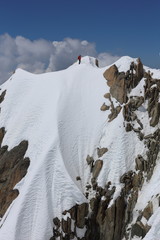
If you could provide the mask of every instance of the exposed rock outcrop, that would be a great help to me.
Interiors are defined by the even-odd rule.
[[[107,148],[97,148],[97,154],[99,158],[103,156],[108,150]]]
[[[2,103],[6,94],[6,90],[2,92],[0,96],[0,103]]]
[[[5,128],[3,127],[1,128],[0,129],[0,146],[1,146],[3,138],[4,138],[5,132]]]
[[[121,106],[114,107],[113,103],[111,106],[111,113],[108,115],[109,121],[110,122],[117,117],[120,112],[122,108]]]
[[[125,73],[119,73],[118,69],[115,64],[108,69],[105,71],[104,76],[106,78],[108,86],[110,87],[110,92],[113,97],[122,104],[127,101],[127,97],[125,89]]]
[[[100,111],[104,111],[109,110],[110,106],[107,106],[104,102],[100,109],[102,110]]]
[[[19,194],[18,190],[12,188],[26,175],[30,162],[29,158],[24,158],[24,156],[28,147],[28,142],[23,140],[20,144],[9,151],[7,146],[4,146],[0,148],[0,196],[0,217],[2,217],[12,202],[18,195]],[[5,132],[3,127],[0,132]]]
[[[145,74],[145,78],[146,76],[144,89],[145,93],[144,92],[145,99],[149,100],[148,101],[148,113],[150,118],[150,124],[153,128],[154,127],[158,124],[160,116],[160,106],[159,99],[160,85],[160,81],[157,79],[153,79],[151,73],[150,72],[146,73]]]
[[[2,142],[6,132],[4,127],[3,127],[1,128],[0,129],[0,217],[2,217],[14,199],[18,196],[19,192],[17,189],[14,189],[14,186],[26,175],[30,162],[29,158],[24,158],[24,156],[28,147],[28,142],[26,141],[22,141],[19,145],[8,151],[8,146],[2,146],[1,148]],[[0,97],[0,104],[4,100],[6,92],[6,91],[7,90],[3,91]]]
[[[95,180],[98,176],[100,172],[103,165],[103,161],[101,160],[97,160],[94,165],[93,170],[93,177]]]
[[[131,63],[130,70],[129,69],[126,73],[124,72],[119,72],[117,66],[115,65],[113,65],[108,69],[104,72],[104,76],[107,81],[107,83],[110,88],[110,92],[113,97],[121,104],[126,103],[128,99],[127,94],[133,88],[137,86],[137,85],[144,75],[143,64],[142,64],[140,59],[138,57],[137,62],[137,64],[133,63]]]
[[[106,93],[105,95],[104,93],[104,97],[108,99],[110,102],[110,106],[109,106],[104,103],[103,104],[101,107],[101,111],[103,108],[103,111],[109,110],[109,108],[111,113],[108,115],[109,121],[110,122],[116,118],[120,112],[122,108],[120,105],[119,105],[115,107],[111,98],[111,97],[110,93]]]
[[[131,237],[134,237],[135,235],[139,237],[143,237],[141,238],[145,237],[145,236],[147,232],[144,225],[139,221],[135,223],[132,227],[131,233]]]

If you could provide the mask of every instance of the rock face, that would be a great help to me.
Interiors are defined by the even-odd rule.
[[[142,78],[144,74],[143,65],[140,59],[138,59],[137,62],[137,64],[133,63],[131,63],[130,70],[129,69],[126,73],[124,72],[119,72],[117,66],[115,65],[112,66],[104,72],[104,76],[107,81],[108,86],[110,87],[110,92],[113,97],[121,104],[126,103],[128,99],[127,98],[127,92],[129,92],[132,88],[136,87],[139,82]],[[134,72],[135,70],[135,74]]]
[[[104,97],[108,99],[110,102],[110,106],[107,106],[104,102],[102,106],[101,105],[101,110],[104,111],[109,110],[109,108],[111,113],[108,115],[109,121],[110,122],[116,118],[120,112],[122,108],[120,105],[119,105],[115,107],[111,98],[111,94],[110,93],[106,93],[105,95],[104,93]]]
[[[8,146],[6,146],[0,147],[0,217],[2,217],[12,202],[18,195],[19,193],[17,189],[13,189],[16,184],[26,175],[30,162],[29,158],[24,158],[24,156],[28,147],[28,142],[26,141],[22,141],[19,145],[8,151]],[[0,128],[0,146],[1,146],[5,133],[5,128]],[[3,91],[0,97],[0,103],[3,101],[6,93],[6,91]]]
[[[63,217],[64,215],[65,219],[63,218],[62,217],[61,222],[57,217],[53,219],[53,225],[54,223],[53,232],[54,235],[50,240],[56,239],[60,237],[60,239],[74,239],[76,236],[77,240],[81,238],[77,238],[77,228],[82,229],[86,226],[87,217],[88,213],[88,204],[86,203],[84,203],[79,205],[77,204],[70,209],[66,211],[63,212]],[[66,218],[66,215],[68,215],[70,216]]]
[[[0,96],[0,103],[2,103],[4,99],[6,93],[6,89],[5,92],[4,90]]]
[[[103,165],[103,161],[101,160],[97,160],[95,163],[95,164],[93,168],[93,177],[95,180],[98,176]]]
[[[152,110],[151,109],[151,113],[150,113],[152,117],[150,121],[150,125],[153,127],[154,127],[158,124],[160,115],[160,103],[156,103]]]
[[[1,195],[0,202],[0,216],[2,217],[12,202],[18,195],[19,193],[17,189],[13,190],[14,186],[26,175],[28,167],[29,167],[30,161],[28,158],[24,158],[25,153],[28,147],[28,142],[23,140],[20,144],[9,151],[7,150],[8,148],[7,146],[3,146],[0,150],[0,197]]]
[[[153,79],[150,73],[150,72],[146,73],[145,74],[145,78],[146,76],[145,83],[146,83],[144,88],[145,92],[145,99],[148,100],[148,112],[150,119],[151,117],[150,124],[153,128],[154,127],[158,124],[160,116],[160,106],[159,99],[160,83],[158,79]]]
[[[5,132],[5,128],[3,127],[1,128],[0,129],[0,146],[1,146],[3,138],[4,138]]]
[[[119,73],[117,68],[115,64],[105,71],[104,76],[106,78],[108,86],[110,86],[110,91],[111,95],[115,98],[122,104],[127,101],[127,97],[125,89],[125,74],[123,73]]]
[[[100,109],[102,110],[100,111],[105,111],[109,109],[109,105],[108,107],[104,102]]]
[[[107,148],[97,148],[97,154],[99,158],[103,156],[108,150]]]

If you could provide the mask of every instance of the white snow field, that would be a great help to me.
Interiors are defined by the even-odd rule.
[[[135,165],[134,161],[137,154],[145,155],[145,150],[144,145],[133,132],[126,132],[123,124],[124,120],[121,112],[112,122],[108,122],[108,117],[109,111],[104,112],[99,109],[105,101],[107,105],[107,100],[102,96],[110,90],[103,76],[104,72],[108,67],[101,69],[95,66],[95,59],[90,57],[84,57],[81,64],[75,63],[66,70],[55,72],[35,75],[20,69],[16,70],[15,74],[5,83],[1,87],[0,93],[7,89],[5,98],[1,105],[0,122],[0,127],[5,127],[6,133],[1,145],[8,145],[10,149],[17,145],[23,140],[28,140],[29,144],[25,157],[29,157],[31,162],[26,175],[15,187],[19,190],[20,194],[12,203],[4,216],[0,222],[0,240],[48,240],[53,234],[53,218],[57,217],[61,218],[63,210],[69,209],[76,203],[82,203],[88,201],[84,196],[86,183],[90,181],[90,169],[86,161],[87,155],[93,156],[95,160],[98,159],[97,152],[97,147],[106,147],[110,150],[103,157],[103,167],[98,178],[98,183],[103,186],[107,181],[111,181],[116,187],[115,197],[118,196],[121,186],[118,180],[122,174],[129,170],[134,169]],[[160,192],[160,184],[157,184],[158,178],[158,164],[151,180],[153,187],[152,192],[145,187],[141,190],[143,195],[137,204],[137,209],[143,209],[148,200],[151,196]],[[155,219],[152,222],[154,231],[148,233],[144,239],[147,240],[160,240],[160,224],[159,207],[157,207]],[[148,134],[155,131],[155,128],[149,127],[148,111],[140,110],[136,111],[144,126],[144,133]],[[129,57],[123,57],[115,63],[121,72],[128,70],[130,63],[137,60]],[[136,88],[131,91],[130,95],[143,95],[143,87],[144,81],[142,80]],[[152,70],[156,75],[160,77],[160,70]],[[81,181],[76,180],[76,176],[80,176]],[[115,106],[119,104],[113,99]]]

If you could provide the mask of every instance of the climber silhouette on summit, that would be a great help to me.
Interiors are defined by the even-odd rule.
[[[81,63],[81,55],[78,56],[79,64]]]

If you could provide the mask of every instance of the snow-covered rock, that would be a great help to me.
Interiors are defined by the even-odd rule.
[[[0,221],[0,240],[41,240],[60,239],[60,234],[66,239],[75,239],[109,240],[130,239],[141,239],[141,232],[145,240],[158,240],[158,234],[160,230],[160,217],[158,217],[159,206],[156,202],[160,195],[159,178],[159,143],[160,139],[159,126],[159,116],[154,125],[150,124],[159,110],[157,102],[156,113],[150,109],[159,97],[159,80],[154,78],[160,78],[160,71],[144,67],[144,70],[153,72],[152,77],[148,72],[146,76],[126,90],[127,98],[125,102],[119,102],[114,97],[103,75],[111,66],[104,68],[97,68],[96,59],[89,56],[82,58],[81,64],[75,63],[67,69],[61,71],[35,75],[18,68],[11,78],[1,86],[0,93],[2,97],[0,119],[0,128],[5,129],[1,148],[8,146],[7,152],[11,151],[23,141],[28,141],[28,147],[21,161],[29,158],[30,162],[26,175],[14,187],[19,193],[18,197],[12,202]],[[123,57],[114,63],[119,73],[129,71],[132,62],[138,67],[138,60],[128,57]],[[145,220],[146,207],[149,201],[153,203],[153,211],[150,218]],[[124,75],[124,82],[131,79],[132,75]],[[108,106],[102,111],[101,106]],[[156,95],[153,99],[153,90]],[[137,74],[136,69],[132,74]]]

